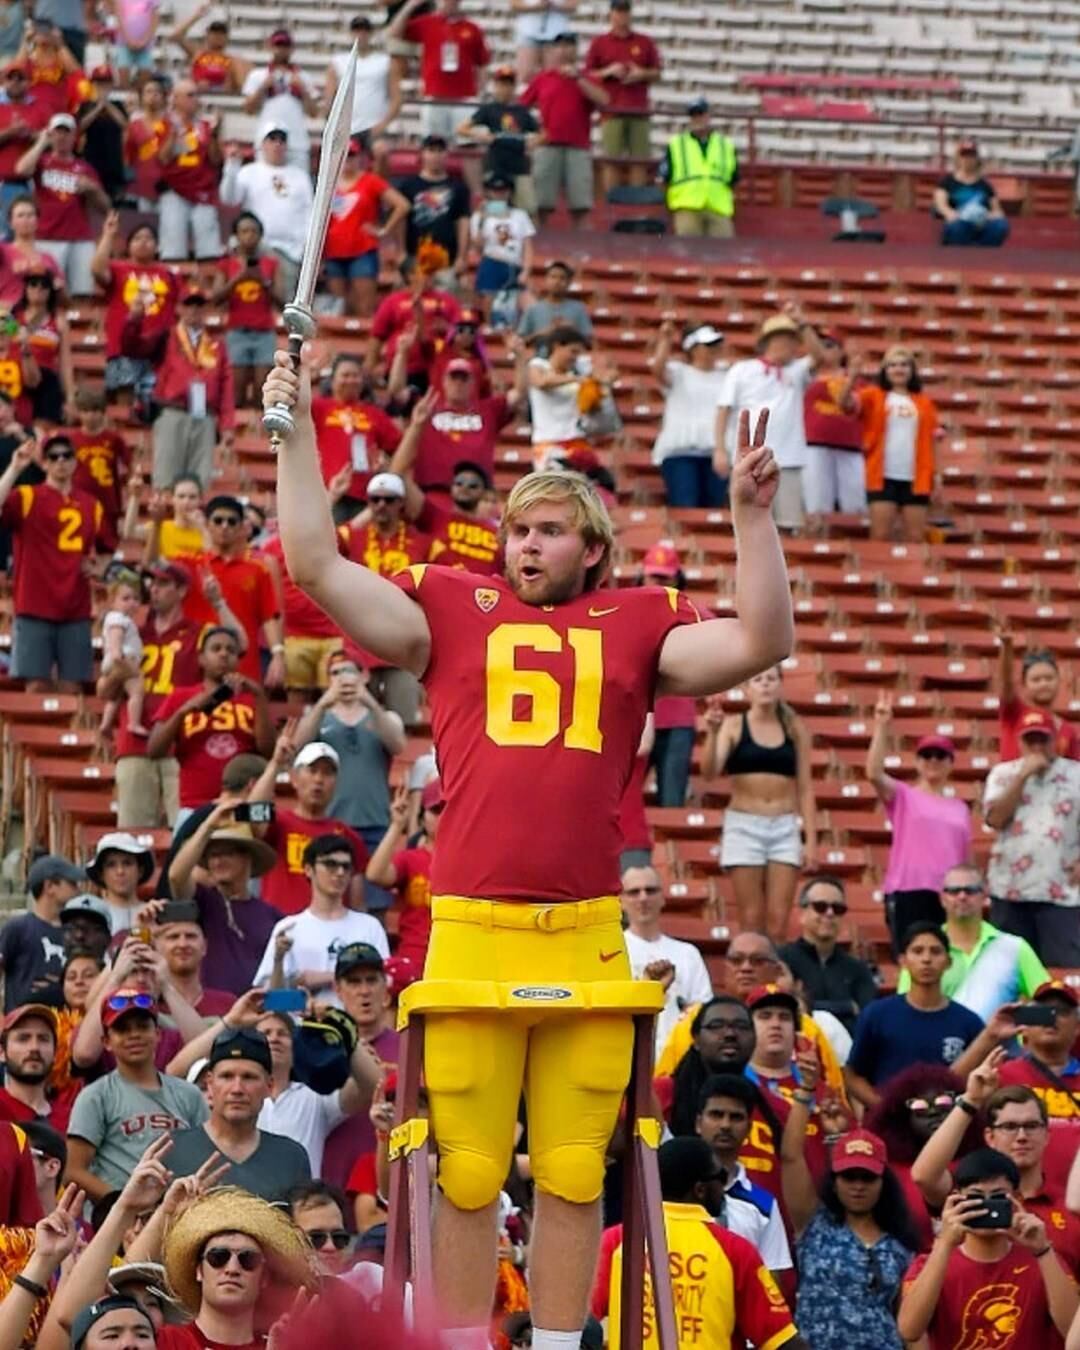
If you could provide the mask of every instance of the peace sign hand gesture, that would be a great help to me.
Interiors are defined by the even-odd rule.
[[[779,469],[772,450],[766,443],[769,416],[767,409],[760,412],[751,440],[749,411],[743,410],[739,415],[735,458],[729,484],[729,495],[733,511],[757,510],[769,511],[779,486]]]

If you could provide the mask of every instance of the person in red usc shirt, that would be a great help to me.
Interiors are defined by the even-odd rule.
[[[36,23],[28,29],[15,60],[27,66],[29,73],[28,94],[43,107],[46,118],[60,112],[73,113],[87,98],[90,88],[89,83],[77,57],[66,44],[62,32],[56,27],[43,27]]]
[[[249,69],[248,63],[228,53],[229,25],[225,19],[215,19],[208,24],[201,40],[190,38],[189,33],[193,26],[214,9],[213,0],[203,0],[168,36],[184,50],[191,63],[189,73],[198,88],[215,92],[239,94]]]
[[[622,166],[609,161],[626,157],[644,160],[650,158],[650,86],[661,78],[661,58],[653,39],[631,28],[631,0],[610,0],[609,31],[593,38],[587,51],[584,70],[591,79],[601,82],[610,99],[602,114],[601,136],[604,153],[610,160],[601,167],[604,192],[624,181],[642,186],[646,181],[646,165]]]
[[[156,210],[159,197],[162,167],[160,153],[168,131],[166,87],[163,78],[150,74],[142,83],[139,95],[139,106],[128,122],[123,141],[124,162],[131,176],[129,190],[140,211]]]
[[[152,361],[122,355],[122,340],[124,329],[136,307],[141,305],[140,334],[147,340],[165,335],[174,323],[181,281],[176,270],[158,261],[158,235],[153,225],[144,222],[135,226],[127,237],[124,258],[114,257],[120,229],[120,216],[111,210],[105,219],[92,261],[93,277],[105,293],[105,390],[126,406],[136,397],[146,404],[154,387],[155,371]]]
[[[419,44],[421,51],[421,88],[426,102],[422,109],[421,135],[440,135],[452,140],[458,125],[469,109],[460,105],[476,99],[484,68],[490,63],[491,55],[481,28],[461,13],[461,0],[440,0],[436,12],[418,14],[426,0],[408,0],[397,12],[387,31],[389,39]]]
[[[533,155],[533,175],[541,224],[547,220],[558,205],[559,191],[563,190],[573,225],[582,228],[593,205],[594,191],[591,145],[591,124],[594,109],[606,107],[611,98],[603,86],[578,70],[577,63],[577,39],[575,33],[565,32],[553,39],[551,65],[534,77],[520,97],[522,105],[536,107],[540,115],[542,138]]]
[[[23,374],[28,387],[34,424],[42,428],[54,427],[74,420],[75,383],[67,317],[58,304],[63,285],[47,270],[25,274],[23,297],[12,311],[12,318],[19,324],[23,355]],[[31,382],[31,374],[36,374],[36,381]]]
[[[572,968],[580,979],[624,980],[630,977],[618,905],[619,801],[655,694],[705,695],[783,658],[792,640],[790,591],[778,535],[769,513],[780,473],[760,422],[751,445],[748,416],[742,419],[731,494],[743,569],[754,576],[753,594],[742,588],[738,619],[703,621],[684,595],[660,588],[599,589],[613,543],[610,519],[586,478],[562,471],[527,475],[513,488],[503,517],[507,578],[482,578],[439,566],[413,566],[390,581],[340,557],[319,475],[310,407],[310,362],[295,369],[279,352],[263,400],[292,407],[297,429],[277,461],[279,523],[288,565],[298,583],[340,623],[346,636],[388,663],[425,679],[446,806],[433,865],[433,926],[425,972],[427,979],[542,981]],[[530,1276],[537,1347],[550,1327],[582,1328],[595,1254],[595,1203],[602,1192],[607,1145],[623,1099],[633,1037],[629,1020],[603,1024],[570,1014],[525,1027],[512,1014],[476,1013],[476,1035],[462,1037],[455,1019],[428,1018],[425,1042],[426,1078],[438,1127],[440,1202],[436,1208],[437,1294],[448,1320],[471,1340],[484,1333],[492,1301],[492,1271],[474,1252],[495,1250],[495,1201],[509,1165],[526,1061],[530,1156],[538,1196]],[[598,1066],[585,1083],[565,1073],[569,1059]],[[520,810],[520,783],[532,784],[529,811]],[[554,907],[567,914],[567,927],[546,918]],[[514,1064],[514,1072],[491,1075],[491,1063]],[[581,820],[589,821],[589,847],[580,848]]]
[[[23,62],[13,59],[4,67],[3,76],[4,101],[0,106],[0,215],[5,214],[15,198],[30,191],[30,182],[15,173],[15,164],[32,144],[48,118],[48,108],[29,94],[29,66]]]
[[[227,346],[234,377],[237,403],[241,406],[257,406],[262,385],[268,373],[276,343],[277,316],[283,297],[280,265],[274,256],[262,252],[263,227],[257,216],[250,212],[242,212],[235,220],[232,230],[237,241],[236,252],[222,261],[219,281],[211,296],[213,306],[227,305]]]
[[[198,93],[193,80],[179,80],[174,87],[166,133],[158,156],[162,164],[160,208],[161,257],[168,262],[189,259],[189,233],[196,260],[217,260],[224,252],[218,215],[219,189],[223,159],[219,137],[220,121],[218,115],[208,118],[201,116]]]
[[[98,499],[103,509],[103,531],[107,547],[115,550],[119,541],[121,518],[125,509],[125,490],[132,467],[131,449],[122,436],[109,425],[105,393],[99,389],[84,387],[75,393],[73,402],[79,426],[68,434],[78,457],[74,484]]]
[[[380,240],[396,237],[410,210],[410,202],[383,177],[371,171],[369,150],[364,140],[354,136],[350,141],[344,166],[333,197],[324,255],[324,268],[331,293],[344,301],[346,313],[361,316],[371,315],[376,306]],[[381,214],[386,216],[384,222],[379,224]]]
[[[453,360],[464,360],[468,362],[473,373],[476,393],[483,398],[491,397],[492,391],[489,358],[480,337],[483,320],[481,313],[475,309],[462,309],[460,318],[448,335],[445,342],[431,345],[431,359],[429,385],[440,389],[448,364]]]
[[[406,283],[405,289],[393,292],[381,301],[372,320],[369,348],[364,362],[368,373],[374,373],[383,360],[389,368],[393,363],[398,342],[407,330],[414,331],[415,335],[406,366],[407,381],[421,392],[426,390],[430,382],[425,352],[439,350],[451,330],[461,321],[461,310],[455,298],[435,286],[435,274],[449,263],[444,249],[423,245],[416,258],[403,259],[400,270]]]
[[[277,741],[267,769],[248,793],[248,800],[274,802],[278,775],[286,767],[296,794],[295,808],[277,805],[273,821],[262,832],[263,840],[278,853],[277,863],[262,879],[262,899],[285,915],[297,914],[306,909],[311,899],[311,882],[304,869],[304,852],[313,839],[329,834],[339,835],[354,857],[354,872],[348,902],[350,908],[363,909],[364,871],[369,853],[359,834],[343,822],[329,815],[329,807],[336,789],[340,759],[335,749],[321,741],[311,741],[297,752],[293,741],[294,723],[289,723]]]
[[[98,175],[89,163],[75,154],[77,124],[71,113],[59,112],[51,117],[46,127],[15,165],[16,176],[34,179],[42,249],[52,255],[64,273],[68,291],[74,296],[93,295],[92,259],[94,252],[94,232],[89,213],[91,208],[102,213],[110,211],[111,202],[103,189]]]
[[[957,1350],[961,1347],[1006,1347],[1010,1350],[1044,1350],[1066,1336],[1080,1301],[1076,1287],[1049,1240],[1045,1222],[1024,1208],[1019,1193],[1020,1176],[1013,1161],[993,1148],[981,1148],[961,1159],[953,1175],[953,1188],[943,1206],[940,1230],[929,1253],[918,1256],[906,1273],[896,1326],[905,1343],[925,1339],[930,1350]],[[971,1227],[971,1221],[988,1218],[990,1197],[1008,1221],[1007,1226]]]
[[[177,686],[168,694],[154,716],[147,748],[148,755],[155,759],[173,755],[179,764],[179,797],[182,816],[218,797],[225,763],[240,753],[269,754],[275,741],[266,693],[261,682],[238,673],[239,643],[233,629],[210,625],[201,632],[198,657],[203,679],[199,686]]]
[[[398,942],[394,956],[410,959],[421,971],[426,958],[431,928],[431,870],[439,823],[445,804],[440,783],[436,778],[424,786],[421,793],[421,833],[410,847],[407,836],[410,806],[408,788],[400,788],[392,805],[389,827],[371,857],[366,870],[366,879],[373,884],[397,892],[398,924]]]
[[[156,320],[149,320],[139,299],[132,303],[122,339],[123,353],[158,361],[154,396],[161,409],[153,424],[153,486],[160,488],[171,486],[183,473],[196,473],[205,488],[212,478],[214,449],[219,438],[227,447],[231,442],[235,420],[234,380],[225,342],[208,330],[205,323],[206,291],[196,284],[190,284],[180,299],[180,319],[165,335]]]
[[[7,222],[12,237],[10,242],[0,244],[0,303],[11,307],[22,297],[24,278],[27,274],[47,270],[54,276],[62,288],[65,283],[64,275],[54,257],[40,248],[37,241],[38,209],[31,196],[19,195],[12,200],[7,212]]]
[[[65,692],[75,692],[92,678],[93,652],[91,641],[91,577],[94,555],[101,547],[103,516],[100,502],[73,485],[76,462],[74,447],[66,436],[55,435],[44,441],[41,451],[46,481],[35,486],[15,486],[17,478],[35,459],[36,446],[30,440],[17,447],[0,480],[0,525],[15,534],[14,636],[11,675],[27,681],[27,691],[43,691],[55,687]]]
[[[0,1120],[22,1124],[42,1119],[61,1135],[66,1134],[72,1103],[78,1091],[79,1083],[57,1095],[47,1091],[57,1051],[58,1029],[56,1009],[39,1004],[26,1004],[7,1013],[0,1028],[0,1061],[4,1069],[4,1086],[0,1088]]]
[[[274,689],[284,686],[284,647],[278,597],[268,565],[252,557],[246,538],[243,505],[235,497],[220,493],[206,504],[207,531],[211,546],[206,552],[180,558],[192,574],[192,585],[184,606],[189,617],[201,624],[221,622],[220,599],[224,599],[243,636],[239,672]],[[259,655],[260,637],[264,637],[272,658],[264,673],[260,670]]]
[[[350,354],[340,353],[335,357],[331,370],[329,396],[315,396],[312,406],[318,437],[318,450],[323,480],[328,485],[352,470],[334,513],[338,521],[349,518],[362,508],[371,475],[381,469],[386,459],[399,445],[401,433],[394,421],[371,400],[368,378],[362,360]]]
[[[391,461],[389,472],[402,478],[406,487],[405,516],[431,538],[430,561],[484,575],[496,575],[502,572],[503,558],[498,520],[481,514],[481,505],[492,486],[490,471],[472,459],[462,459],[453,464],[448,503],[441,493],[427,495],[416,483],[413,468],[421,442],[437,403],[437,392],[431,388],[416,404],[408,427]]]
[[[148,568],[149,611],[139,630],[143,642],[144,716],[152,722],[167,697],[176,687],[196,685],[201,675],[198,657],[199,626],[184,615],[183,604],[190,582],[190,572],[180,564],[161,560]],[[148,738],[133,735],[128,725],[126,705],[122,705],[113,750],[116,767],[117,823],[121,830],[156,828],[164,822],[173,827],[179,810],[179,765],[171,754],[154,760],[148,756]],[[127,672],[120,668],[99,679],[97,693],[105,699],[118,697]]]
[[[953,1186],[952,1165],[961,1150],[973,1115],[980,1112],[985,1123],[983,1134],[986,1144],[1013,1161],[1019,1174],[1018,1192],[1025,1210],[1044,1220],[1049,1240],[1075,1280],[1080,1273],[1080,1219],[1068,1209],[1065,1188],[1051,1185],[1044,1174],[1050,1136],[1046,1106],[1031,1088],[1023,1085],[1000,1086],[1000,1072],[1006,1062],[1006,1051],[999,1047],[968,1075],[964,1093],[924,1144],[911,1169],[911,1177],[930,1209],[939,1211]]]
[[[1023,714],[1033,709],[1047,713],[1052,718],[1056,728],[1056,754],[1067,758],[1080,759],[1080,732],[1053,711],[1061,686],[1061,675],[1055,655],[1048,649],[1033,648],[1025,651],[1021,661],[1021,677],[1018,687],[1015,676],[1015,643],[1011,630],[1003,624],[997,624],[995,630],[999,643],[998,682],[999,708],[999,755],[1001,762],[1022,758],[1019,730]]]

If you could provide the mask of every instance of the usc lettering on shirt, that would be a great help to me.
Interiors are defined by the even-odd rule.
[[[460,517],[453,517],[447,521],[439,552],[446,551],[479,561],[493,561],[499,550],[499,541],[496,531],[483,522],[468,521]],[[455,565],[465,567],[467,563],[461,562]],[[433,560],[439,560],[437,551]]]
[[[182,1130],[187,1128],[186,1122],[181,1120],[166,1112],[156,1112],[152,1113],[142,1113],[126,1119],[119,1124],[123,1134],[129,1137],[141,1134],[144,1130],[170,1131],[177,1129]]]
[[[435,413],[431,420],[432,427],[456,440],[463,435],[483,431],[484,421],[480,411],[457,413],[447,409]]]
[[[183,724],[183,736],[192,738],[207,731],[225,733],[240,731],[249,735],[254,733],[254,709],[248,705],[227,701],[208,713],[200,710],[194,710],[185,716]],[[229,758],[236,752],[233,740],[223,735],[219,740],[212,737],[206,744],[206,752],[214,758]]]

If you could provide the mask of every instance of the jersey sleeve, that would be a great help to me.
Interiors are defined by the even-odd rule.
[[[798,1335],[787,1302],[772,1276],[751,1244],[713,1224],[710,1230],[723,1247],[731,1266],[734,1279],[736,1320],[740,1331],[758,1350],[773,1350]]]
[[[607,1316],[610,1302],[610,1286],[612,1267],[614,1256],[622,1241],[622,1225],[616,1225],[605,1230],[602,1236],[598,1263],[590,1301],[590,1311],[595,1318],[602,1319]]]
[[[0,513],[0,523],[10,529],[17,530],[30,514],[35,496],[33,486],[24,484],[16,486],[7,499]]]

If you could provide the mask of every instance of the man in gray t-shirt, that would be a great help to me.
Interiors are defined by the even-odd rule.
[[[212,1107],[207,1121],[198,1129],[176,1137],[166,1164],[176,1177],[191,1175],[216,1151],[231,1165],[225,1179],[228,1185],[241,1187],[270,1202],[282,1200],[293,1186],[311,1179],[309,1159],[304,1147],[291,1139],[258,1129],[258,1115],[271,1090],[272,1059],[266,1035],[253,1028],[226,1029],[215,1040],[208,1056]]]
[[[534,354],[544,356],[548,354],[547,335],[557,328],[571,326],[587,341],[592,341],[593,326],[587,309],[582,301],[569,297],[568,292],[573,273],[568,264],[554,259],[546,268],[544,280],[544,295],[526,308],[518,323],[518,334],[534,348]]]
[[[148,1145],[164,1132],[175,1131],[177,1138],[201,1125],[209,1113],[200,1090],[185,1081],[157,1071],[153,1062],[159,1033],[153,997],[140,989],[120,989],[109,995],[101,1012],[106,1047],[116,1060],[117,1069],[85,1087],[75,1100],[68,1129],[68,1165],[65,1178],[84,1188],[93,1201],[123,1186]]]

